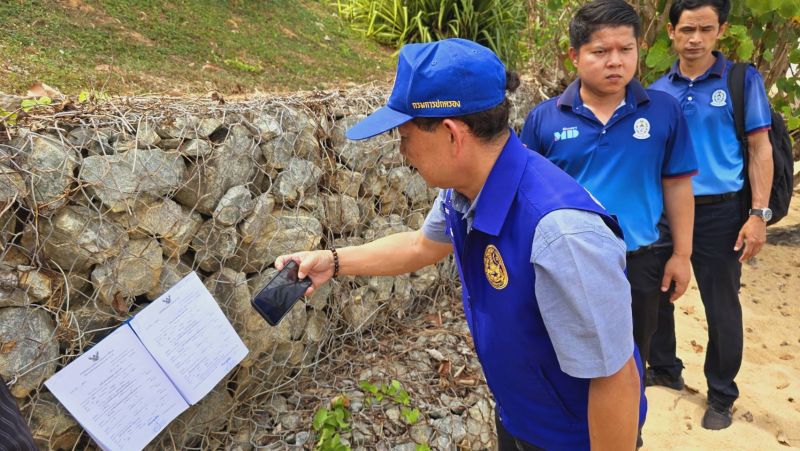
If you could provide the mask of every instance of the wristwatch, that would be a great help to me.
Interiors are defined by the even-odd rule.
[[[763,208],[759,209],[749,209],[748,215],[755,216],[759,217],[766,223],[770,221],[772,217],[772,210],[769,208]]]

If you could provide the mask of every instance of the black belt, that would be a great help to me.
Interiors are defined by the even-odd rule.
[[[714,204],[733,199],[737,198],[740,192],[730,192],[728,193],[719,194],[713,195],[707,195],[695,196],[695,205],[703,205]]]
[[[630,251],[626,252],[626,257],[631,257],[643,254],[654,249],[657,246],[650,244],[652,245],[642,246],[632,251]]]

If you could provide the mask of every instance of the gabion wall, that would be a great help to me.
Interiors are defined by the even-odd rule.
[[[288,389],[298,375],[324,361],[330,341],[337,335],[369,330],[392,316],[402,316],[415,300],[453,285],[452,269],[447,263],[399,277],[344,277],[315,292],[304,307],[297,306],[278,327],[269,327],[249,306],[250,297],[275,273],[272,264],[277,255],[291,251],[359,244],[387,234],[419,228],[436,193],[400,157],[396,135],[388,134],[363,142],[346,141],[343,131],[384,102],[386,91],[365,88],[355,92],[333,92],[240,101],[133,98],[77,106],[67,103],[48,111],[34,110],[0,135],[0,372],[19,401],[41,448],[73,449],[89,442],[79,426],[42,384],[46,379],[192,270],[197,271],[251,352],[241,365],[199,404],[189,409],[151,444],[151,448],[210,447],[209,433],[228,431],[220,436],[236,436],[242,409],[254,416],[268,395]],[[533,102],[533,96],[519,93],[513,120],[518,127]],[[214,443],[228,447],[231,442],[223,438]]]

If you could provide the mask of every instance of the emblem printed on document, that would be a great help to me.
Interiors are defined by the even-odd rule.
[[[484,268],[487,279],[493,288],[500,290],[506,287],[508,283],[508,274],[502,258],[498,250],[495,246],[490,244],[486,248],[484,254]]]
[[[650,137],[650,125],[649,121],[645,118],[640,118],[635,121],[634,126],[634,132],[633,137],[641,140],[646,139]]]
[[[719,107],[725,106],[726,104],[727,95],[725,91],[721,89],[717,89],[712,94],[712,100],[710,105],[714,106]]]

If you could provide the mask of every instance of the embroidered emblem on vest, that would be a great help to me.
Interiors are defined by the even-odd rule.
[[[508,282],[508,275],[502,258],[498,250],[495,246],[490,244],[486,247],[484,255],[484,266],[486,277],[489,282],[495,289],[500,290],[506,287]]]
[[[635,121],[634,126],[634,132],[633,137],[640,140],[649,138],[650,125],[649,121],[645,118],[640,118]]]
[[[725,106],[726,104],[727,95],[725,91],[721,89],[718,89],[713,92],[712,96],[712,100],[710,105],[718,107]]]

